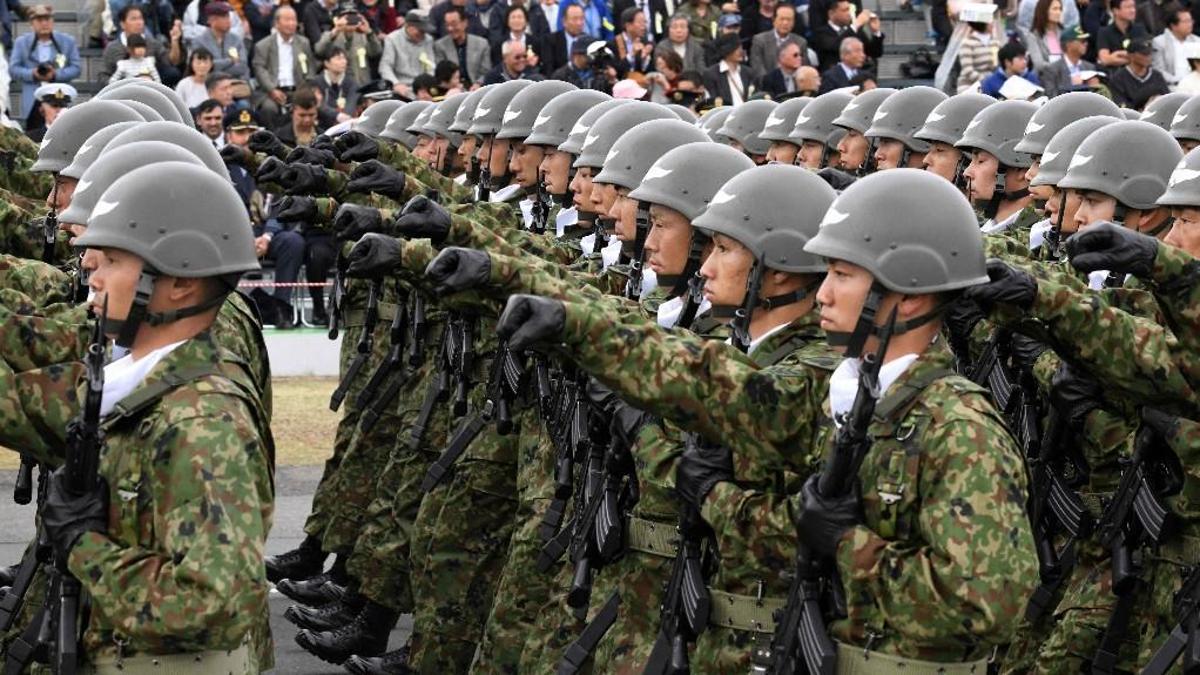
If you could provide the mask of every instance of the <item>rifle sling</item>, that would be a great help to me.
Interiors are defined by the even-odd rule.
[[[467,418],[460,427],[448,446],[429,469],[422,483],[421,488],[422,493],[428,492],[438,485],[453,465],[465,452],[471,443],[479,434],[488,423],[483,414],[476,413]]]
[[[591,657],[600,641],[608,631],[615,623],[618,616],[620,601],[619,591],[614,591],[592,620],[585,627],[578,638],[567,648],[557,670],[558,675],[573,675],[581,670]]]
[[[1092,661],[1092,672],[1099,674],[1118,673],[1119,658],[1122,644],[1125,640],[1137,597],[1141,588],[1141,583],[1135,583],[1129,591],[1118,596],[1108,623]]]
[[[899,420],[915,402],[922,391],[938,380],[955,375],[951,369],[934,368],[901,382],[894,384],[892,390],[877,403],[875,410],[875,420]]]
[[[219,375],[219,370],[211,364],[194,367],[176,372],[165,373],[160,379],[146,386],[141,386],[119,401],[104,422],[106,427],[122,419],[135,416],[173,390],[191,382],[207,377]]]

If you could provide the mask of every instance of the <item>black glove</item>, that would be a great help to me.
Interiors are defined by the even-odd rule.
[[[320,134],[309,145],[308,147],[317,150],[325,151],[331,153],[336,157],[337,155],[336,147],[332,138],[324,134]]]
[[[490,277],[490,256],[486,251],[459,247],[448,247],[440,252],[425,270],[425,275],[435,287],[437,293],[444,295],[478,287],[487,283]]]
[[[1009,345],[1012,357],[1016,363],[1025,368],[1032,368],[1040,356],[1048,350],[1047,345],[1035,339],[1020,333],[1013,333]]]
[[[654,420],[653,415],[619,400],[611,407],[611,420],[609,426],[609,432],[614,438],[618,439],[624,448],[631,448],[636,443],[637,437],[642,427]]]
[[[287,156],[285,161],[290,164],[298,164],[298,163],[319,165],[325,168],[331,168],[335,160],[335,157],[332,151],[318,149],[311,146],[301,146],[292,150]]]
[[[219,152],[222,159],[226,164],[230,165],[245,166],[247,162],[247,150],[241,146],[231,143],[227,143]]]
[[[836,555],[837,545],[846,532],[861,522],[859,498],[853,493],[827,498],[820,496],[818,488],[820,474],[813,474],[805,483],[801,491],[802,503],[801,511],[796,520],[796,524],[801,540],[812,550],[825,557],[832,557]]]
[[[286,157],[288,150],[287,146],[280,141],[274,133],[268,130],[260,130],[253,133],[249,139],[248,146],[252,152],[263,153],[272,157],[282,160]]]
[[[265,159],[260,165],[256,175],[256,179],[258,183],[278,183],[285,179],[285,175],[289,167],[280,159],[272,156]]]
[[[952,336],[957,339],[964,340],[968,338],[978,323],[987,317],[976,302],[968,298],[961,296],[950,304],[945,313],[944,320]]]
[[[835,168],[829,167],[818,170],[817,175],[824,180],[833,188],[839,192],[844,190],[856,182],[857,178],[851,174]]]
[[[409,200],[405,205],[395,223],[395,229],[400,235],[410,239],[429,238],[435,246],[441,246],[449,232],[451,225],[451,218],[449,212],[442,206],[422,195],[418,195]]]
[[[675,490],[683,500],[697,509],[701,508],[707,495],[718,482],[732,481],[734,477],[732,452],[726,446],[707,446],[690,444],[676,464],[675,481]]]
[[[1078,270],[1087,273],[1099,270],[1107,270],[1147,279],[1151,276],[1159,244],[1155,238],[1112,223],[1105,222],[1093,225],[1076,233],[1067,239],[1066,248],[1071,264]]]
[[[289,165],[282,180],[288,195],[313,195],[320,196],[325,195],[328,191],[326,171],[324,167],[313,164],[300,163]]]
[[[373,159],[379,156],[379,143],[360,131],[349,131],[339,136],[334,143],[337,153],[338,159],[343,162],[361,162]]]
[[[58,469],[51,475],[46,499],[41,510],[42,522],[54,551],[60,569],[65,570],[69,554],[80,536],[87,532],[107,532],[108,514],[108,489],[102,477],[96,489],[80,497],[71,497],[66,488],[66,467]]]
[[[1082,428],[1088,414],[1093,410],[1101,406],[1103,401],[1102,390],[1096,381],[1081,374],[1064,362],[1055,373],[1052,379],[1049,398],[1052,406],[1061,414],[1072,429],[1078,430]]]
[[[347,191],[353,193],[376,193],[397,201],[402,200],[406,181],[404,173],[382,163],[377,160],[369,160],[356,166],[350,175],[350,179],[346,187]]]
[[[293,222],[311,223],[317,218],[317,207],[316,198],[303,196],[285,196],[273,205],[272,212],[273,217],[282,223]]]
[[[1036,279],[1026,272],[997,259],[992,259],[987,262],[987,271],[990,281],[985,284],[968,288],[964,293],[965,297],[977,303],[982,308],[989,310],[996,303],[1010,304],[1028,310],[1036,299],[1037,285]]]
[[[354,241],[369,233],[377,233],[382,231],[383,227],[382,218],[378,209],[371,207],[352,204],[343,204],[338,209],[333,219],[332,226],[338,240],[345,241]]]
[[[531,295],[515,294],[510,296],[497,325],[497,331],[500,337],[508,339],[510,348],[516,351],[521,351],[536,343],[551,340],[557,340],[565,326],[565,308],[562,302],[554,299]]]
[[[348,255],[348,266],[345,272],[347,276],[359,278],[378,278],[393,273],[402,261],[403,241],[389,236],[377,233],[367,233],[351,249]]]

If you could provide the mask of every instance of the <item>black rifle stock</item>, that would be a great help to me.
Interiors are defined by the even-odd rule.
[[[382,288],[382,280],[374,280],[370,285],[362,335],[356,345],[356,355],[343,378],[331,396],[330,409],[336,412],[348,394],[350,388],[366,364],[373,349],[374,340],[373,335],[379,316],[379,298]]]

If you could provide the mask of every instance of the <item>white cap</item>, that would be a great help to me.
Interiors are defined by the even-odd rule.
[[[69,84],[63,83],[48,83],[40,86],[35,90],[34,95],[35,100],[40,101],[48,100],[58,102],[64,106],[69,106],[78,96],[77,90]]]
[[[632,79],[624,79],[617,82],[613,88],[613,97],[617,99],[627,99],[638,100],[643,98],[648,91]]]

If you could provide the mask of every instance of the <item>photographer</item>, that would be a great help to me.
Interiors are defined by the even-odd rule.
[[[314,48],[318,57],[325,58],[332,47],[338,47],[344,50],[349,60],[349,75],[357,82],[368,82],[377,78],[373,75],[383,51],[383,44],[371,30],[369,24],[358,11],[357,7],[352,0],[339,2],[333,14],[332,28],[324,33]]]
[[[47,5],[36,5],[28,13],[34,31],[20,36],[14,42],[10,58],[10,76],[22,83],[20,118],[27,117],[34,104],[34,94],[38,87],[47,83],[69,83],[78,78],[81,72],[81,62],[78,48],[74,37],[67,33],[54,30],[53,10]]]
[[[615,62],[615,58],[608,49],[604,42],[599,41],[589,42],[579,38],[572,45],[570,62],[556,70],[549,79],[566,81],[582,89],[592,89],[611,94],[613,86],[619,77]]]

